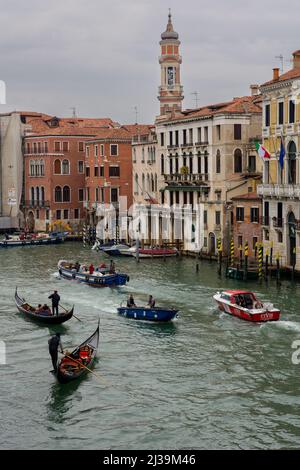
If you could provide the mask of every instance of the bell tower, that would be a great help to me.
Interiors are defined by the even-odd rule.
[[[178,33],[174,31],[172,21],[171,13],[169,9],[168,22],[166,31],[161,34],[161,39],[160,43],[161,49],[161,54],[159,60],[161,68],[161,84],[159,88],[159,94],[158,98],[160,102],[160,115],[164,115],[168,112],[176,112],[181,111],[183,97],[183,88],[180,83],[180,65],[182,61],[179,51],[180,42]]]

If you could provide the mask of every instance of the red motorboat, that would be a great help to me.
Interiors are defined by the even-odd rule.
[[[280,315],[280,310],[276,309],[271,303],[262,303],[253,292],[237,290],[227,290],[229,291],[217,292],[213,297],[217,303],[220,310],[232,315],[248,321],[255,322],[275,321],[279,319]]]
[[[142,258],[161,258],[178,256],[178,250],[175,248],[139,248],[139,257]],[[136,257],[136,249],[132,250],[132,255]]]

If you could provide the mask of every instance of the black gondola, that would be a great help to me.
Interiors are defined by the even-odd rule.
[[[56,375],[58,381],[63,384],[67,383],[76,379],[87,373],[87,368],[90,369],[95,359],[97,352],[99,340],[99,331],[100,317],[96,331],[86,340],[69,354],[64,356],[60,361],[57,367],[57,371],[53,373]]]
[[[45,315],[38,313],[36,313],[36,309],[27,303],[23,298],[19,297],[16,287],[15,295],[15,299],[16,305],[19,311],[26,317],[32,320],[37,321],[44,324],[50,324],[52,325],[61,324],[67,321],[72,318],[74,309],[74,305],[71,310],[64,312],[59,312],[59,315]]]

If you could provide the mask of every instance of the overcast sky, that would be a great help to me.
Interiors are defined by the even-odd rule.
[[[272,78],[272,68],[281,64],[275,55],[284,54],[284,69],[292,68],[289,60],[293,51],[300,48],[299,20],[300,14],[300,0],[253,0],[249,1],[231,0],[49,0],[0,0],[0,78],[6,82],[8,104],[15,109],[40,111],[61,116],[72,115],[71,107],[76,106],[78,115],[88,117],[110,117],[122,123],[135,122],[134,106],[138,106],[138,121],[152,123],[159,109],[157,94],[160,79],[158,59],[160,34],[165,31],[169,6],[172,10],[174,28],[179,34],[183,61],[181,71],[185,97],[183,107],[188,108],[195,106],[193,91],[199,92],[199,105],[216,102],[248,94],[250,83],[261,83]],[[5,108],[0,105],[0,112]]]

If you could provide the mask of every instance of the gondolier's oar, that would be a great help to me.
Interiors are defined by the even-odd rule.
[[[81,318],[80,320],[73,312],[73,317],[77,319],[78,321],[82,322]],[[66,311],[64,312],[68,312],[69,311],[60,304],[58,305],[64,310]]]
[[[81,366],[88,370],[91,373],[100,379],[105,383],[109,385],[110,385],[109,382],[108,382],[99,375],[93,371],[83,364],[72,357],[68,355],[63,353],[65,357],[69,358],[70,359]]]

